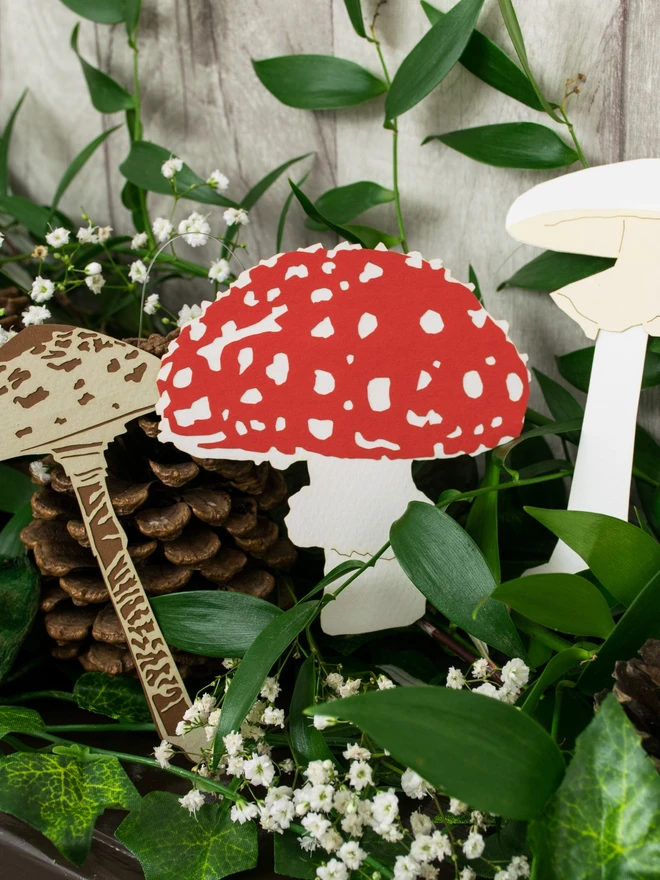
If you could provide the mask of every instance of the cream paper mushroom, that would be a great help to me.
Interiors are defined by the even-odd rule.
[[[156,727],[162,738],[181,747],[195,761],[199,760],[201,747],[207,745],[202,727],[179,737],[175,729],[191,703],[173,657],[161,633],[146,594],[127,549],[127,540],[113,510],[106,483],[105,448],[123,430],[127,421],[153,410],[156,396],[155,381],[160,362],[157,358],[131,345],[93,331],[60,325],[46,324],[26,328],[0,348],[0,410],[2,414],[2,458],[50,453],[71,479],[89,539],[134,660]]]
[[[283,468],[300,459],[307,460],[311,484],[292,497],[286,522],[291,539],[300,546],[323,546],[327,572],[351,558],[368,561],[388,539],[390,524],[402,515],[409,500],[427,500],[416,488],[411,477],[411,460],[478,454],[521,432],[528,393],[528,372],[506,331],[486,313],[469,287],[455,281],[439,261],[425,262],[419,253],[403,254],[344,245],[327,251],[319,245],[274,257],[245,272],[214,303],[206,304],[202,316],[185,327],[164,358],[158,380],[161,438],[196,456],[264,460]],[[411,624],[425,613],[425,599],[408,580],[390,551],[323,610],[322,627],[330,634],[364,632]]]
[[[597,340],[582,430],[568,505],[569,509],[601,513],[627,520],[637,412],[648,335],[660,335],[660,159],[643,159],[585,169],[539,184],[515,200],[506,219],[507,230],[516,240],[558,251],[616,258],[614,267],[564,287],[550,294],[557,305],[579,324],[588,338]],[[549,562],[534,571],[575,572],[585,569],[585,562],[560,540]]]

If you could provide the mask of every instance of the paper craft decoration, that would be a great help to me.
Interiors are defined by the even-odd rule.
[[[153,410],[156,397],[155,380],[160,364],[157,358],[133,346],[92,331],[52,324],[28,327],[0,348],[0,410],[2,417],[2,458],[50,453],[68,474],[80,505],[87,534],[120,621],[160,737],[181,747],[194,761],[199,759],[201,746],[207,746],[202,728],[182,736],[176,736],[176,726],[191,703],[179,673],[162,635],[127,549],[126,537],[115,516],[106,485],[105,449],[130,420]]]
[[[419,253],[402,254],[345,244],[328,251],[319,245],[275,256],[244,272],[214,303],[205,303],[202,316],[184,328],[163,359],[158,379],[160,438],[197,457],[266,460],[281,469],[302,458],[308,462],[310,484],[290,499],[289,536],[299,546],[323,546],[326,572],[352,557],[366,561],[387,541],[391,524],[413,499],[428,500],[416,488],[411,477],[411,460],[476,455],[520,433],[528,396],[528,371],[506,332],[506,324],[493,321],[468,286],[457,282],[438,260],[424,261]],[[364,632],[411,624],[425,613],[425,600],[404,575],[390,551],[323,610],[322,627],[331,634]]]
[[[613,268],[569,285],[550,294],[558,306],[579,324],[589,338],[597,340],[580,442],[568,505],[569,509],[602,513],[627,521],[637,412],[648,335],[660,336],[660,159],[643,159],[585,169],[539,184],[518,198],[509,211],[506,223],[509,232],[516,240],[558,251],[616,258]],[[585,569],[585,561],[560,541],[548,564],[534,571],[575,572]]]

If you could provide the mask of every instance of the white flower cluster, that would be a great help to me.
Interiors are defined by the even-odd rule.
[[[528,683],[530,672],[529,668],[520,658],[515,658],[507,662],[501,670],[502,687],[497,687],[492,681],[486,680],[490,668],[487,660],[483,658],[474,662],[471,668],[471,675],[472,681],[469,681],[460,669],[451,666],[447,675],[446,687],[457,690],[468,688],[477,693],[511,704],[515,703],[523,688]],[[483,682],[477,686],[472,686],[477,682]]]

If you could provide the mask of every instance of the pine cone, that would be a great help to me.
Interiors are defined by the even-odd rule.
[[[225,589],[277,601],[274,573],[288,571],[296,561],[296,549],[268,514],[287,500],[287,486],[283,475],[268,464],[193,458],[156,439],[158,422],[155,416],[137,419],[108,449],[108,486],[112,504],[128,538],[128,549],[148,595],[160,595],[181,590]],[[61,660],[77,657],[86,670],[120,674],[134,671],[132,659],[94,556],[69,478],[50,456],[44,459],[51,480],[32,496],[33,521],[21,531],[21,540],[32,552],[43,577],[41,604],[46,631],[53,641],[53,655]],[[215,664],[171,647],[184,675],[195,671],[208,676]],[[155,334],[142,344],[159,355],[167,349],[167,340]]]
[[[626,661],[617,661],[614,672],[615,684],[612,691],[641,737],[643,746],[660,772],[660,640],[648,639],[639,652],[641,659],[636,658]],[[610,692],[605,690],[595,696],[596,709]]]

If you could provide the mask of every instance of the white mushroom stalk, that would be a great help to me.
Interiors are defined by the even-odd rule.
[[[569,500],[568,509],[606,514],[627,521],[628,516],[636,421],[648,335],[660,335],[660,249],[657,242],[660,231],[660,160],[649,159],[587,169],[540,185],[521,196],[513,205],[507,219],[507,230],[518,240],[562,251],[617,258],[613,268],[554,291],[552,298],[596,343],[589,390]],[[585,562],[560,540],[548,563],[533,572],[576,572],[585,569]]]

